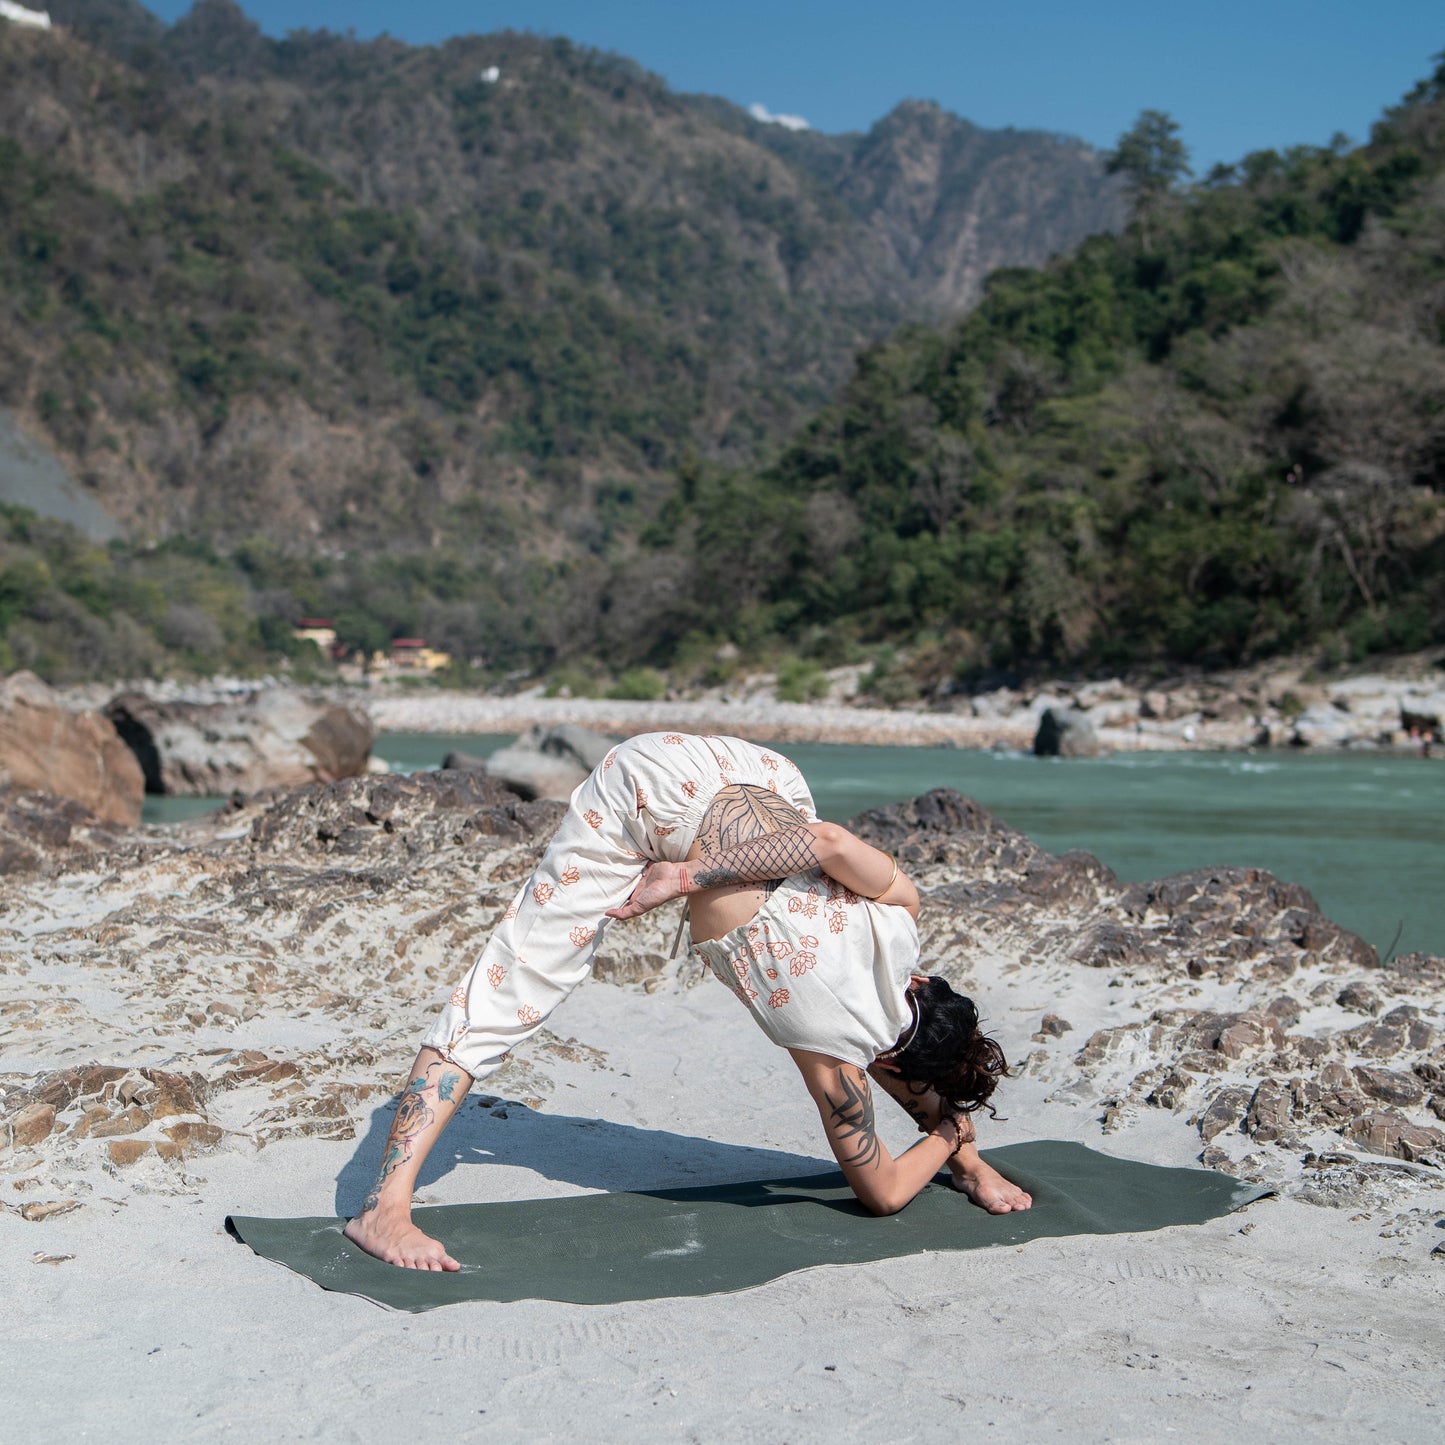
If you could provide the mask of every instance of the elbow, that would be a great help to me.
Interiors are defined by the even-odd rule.
[[[814,846],[820,862],[826,871],[829,864],[837,860],[851,835],[840,825],[830,822],[821,822],[812,826]]]
[[[885,1217],[898,1213],[909,1201],[910,1197],[901,1197],[889,1192],[869,1189],[870,1190],[855,1190],[860,1201],[869,1214],[875,1217]]]

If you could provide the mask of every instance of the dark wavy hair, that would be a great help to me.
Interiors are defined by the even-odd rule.
[[[967,1114],[987,1106],[992,1118],[998,1115],[989,1100],[1000,1079],[1011,1074],[1000,1044],[980,1031],[978,1011],[972,1000],[954,991],[946,978],[930,977],[911,992],[919,1023],[909,1043],[892,1058],[912,1093],[937,1092],[946,1108]]]

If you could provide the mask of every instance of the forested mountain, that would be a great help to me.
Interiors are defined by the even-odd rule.
[[[951,329],[915,328],[862,352],[852,378],[770,467],[754,472],[702,467],[688,473],[645,539],[682,582],[632,638],[665,654],[692,636],[730,635],[746,646],[779,636],[823,659],[836,659],[864,641],[914,644],[911,672],[873,678],[886,695],[1029,670],[1233,663],[1312,646],[1325,664],[1445,641],[1445,55],[1433,74],[1376,126],[1369,144],[1256,153],[1183,192],[1145,188],[1146,213],[1122,238],[1097,237],[1041,269],[996,271],[979,306]]]
[[[1445,65],[1384,118],[1367,144],[1260,153],[1191,187],[1137,191],[1139,222],[1038,266],[994,270],[976,307],[959,316],[1000,250],[985,248],[986,217],[1037,216],[1037,261],[1108,219],[1118,194],[1075,142],[980,131],[929,106],[909,102],[863,137],[826,137],[764,125],[718,100],[677,96],[625,61],[523,36],[481,36],[426,50],[312,34],[268,41],[226,0],[206,0],[169,31],[129,0],[70,0],[54,9],[73,34],[0,33],[0,268],[4,302],[0,402],[44,433],[130,529],[131,542],[100,551],[63,527],[9,513],[0,547],[0,660],[57,675],[254,664],[288,645],[291,616],[331,614],[357,643],[416,633],[496,671],[580,662],[713,668],[720,645],[822,665],[906,644],[913,670],[873,677],[886,696],[1003,671],[1235,661],[1308,645],[1335,659],[1438,639],[1445,623]]]
[[[0,402],[36,419],[132,537],[190,534],[230,546],[254,533],[291,544],[306,534],[329,547],[519,529],[552,555],[596,544],[596,490],[645,492],[684,454],[754,461],[832,393],[858,345],[910,319],[960,313],[998,263],[1036,262],[1121,219],[1117,190],[1081,144],[1045,135],[983,132],[930,106],[903,106],[866,137],[798,137],[790,150],[734,106],[679,97],[630,62],[556,41],[506,34],[459,39],[431,49],[312,33],[269,41],[230,0],[204,0],[169,30],[132,0],[64,0],[53,35],[0,26],[0,131],[4,136],[7,313]]]

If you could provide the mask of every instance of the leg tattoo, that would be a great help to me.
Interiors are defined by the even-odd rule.
[[[375,1182],[362,1204],[360,1212],[364,1214],[377,1207],[381,1191],[392,1174],[411,1158],[415,1141],[434,1122],[436,1115],[431,1102],[452,1102],[463,1076],[460,1072],[438,1063],[427,1065],[425,1073],[411,1080],[402,1095],[388,1136],[387,1147]],[[432,1070],[441,1070],[434,1080]]]

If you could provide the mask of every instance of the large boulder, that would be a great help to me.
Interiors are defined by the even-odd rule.
[[[550,727],[537,726],[522,734],[512,746],[494,753],[486,762],[486,771],[523,797],[530,799],[566,799],[617,743],[616,739],[576,725],[563,724]]]
[[[0,788],[0,878],[38,872],[53,874],[72,864],[83,865],[85,861],[116,847],[125,835],[113,820],[105,820],[73,800],[45,792]]]
[[[1060,708],[1048,708],[1042,714],[1033,744],[1033,751],[1036,756],[1095,757],[1100,754],[1101,748],[1093,727],[1086,715],[1076,710]]]
[[[365,774],[375,733],[371,720],[358,708],[313,702],[285,689],[265,689],[234,702],[207,704],[160,702],[140,693],[121,694],[108,705],[105,712],[140,764],[147,792],[174,795],[214,795],[333,781]]]
[[[72,712],[62,707],[54,691],[32,673],[20,672],[0,683],[0,786],[43,792],[74,801],[105,822],[133,826],[140,822],[144,788],[142,770],[110,721],[94,711]]]

